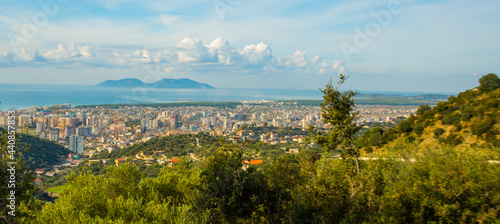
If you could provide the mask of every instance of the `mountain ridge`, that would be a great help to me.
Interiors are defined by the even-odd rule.
[[[95,85],[101,87],[109,87],[113,88],[117,87],[126,88],[142,87],[147,88],[166,88],[187,89],[216,89],[208,84],[197,82],[193,80],[185,78],[175,79],[165,78],[152,83],[145,83],[138,79],[134,78],[125,78],[127,79],[113,80],[107,80]]]

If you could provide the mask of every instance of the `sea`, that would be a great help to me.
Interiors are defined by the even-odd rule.
[[[19,110],[28,109],[33,106],[49,106],[68,103],[72,106],[81,105],[120,104],[153,103],[196,102],[223,102],[246,101],[266,101],[281,100],[304,99],[322,99],[322,93],[317,89],[267,89],[245,88],[190,89],[179,89],[135,88],[107,88],[88,85],[53,85],[31,84],[0,84],[0,111],[5,111],[14,109]],[[392,94],[408,96],[426,94],[424,93],[414,92],[362,91],[362,93],[373,93]]]

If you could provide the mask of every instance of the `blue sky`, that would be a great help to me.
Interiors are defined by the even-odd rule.
[[[108,79],[135,78],[151,82],[164,78],[189,78],[218,87],[283,88],[313,89],[323,87],[330,78],[342,73],[350,76],[345,88],[375,91],[456,92],[475,87],[480,76],[491,72],[496,74],[500,69],[500,42],[500,18],[497,11],[500,7],[499,1],[413,1],[409,0],[363,1],[311,1],[287,0],[263,1],[259,0],[159,1],[112,0],[108,1],[88,0],[60,0],[20,1],[0,0],[0,83],[95,84]]]

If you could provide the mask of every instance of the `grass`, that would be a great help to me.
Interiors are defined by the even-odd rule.
[[[63,190],[70,188],[71,186],[67,184],[63,185],[62,185],[51,187],[45,190],[48,192],[54,193],[58,193]]]

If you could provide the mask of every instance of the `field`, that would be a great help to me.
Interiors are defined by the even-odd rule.
[[[66,184],[67,185],[63,185],[51,187],[45,190],[48,192],[54,193],[58,193],[63,190],[67,189],[71,187],[70,185]]]

